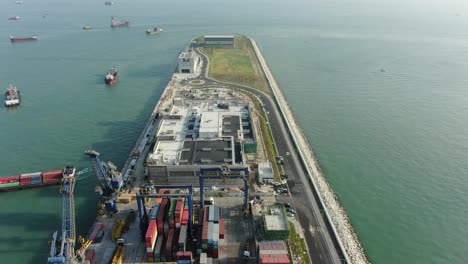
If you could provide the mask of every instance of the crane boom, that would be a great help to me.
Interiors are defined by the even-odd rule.
[[[62,234],[60,238],[58,236],[58,231],[54,232],[50,251],[50,255],[47,264],[57,263],[70,264],[79,263],[75,258],[75,254],[74,250],[76,233],[75,228],[74,199],[73,195],[74,189],[76,168],[72,166],[66,166],[63,173],[62,184],[60,190],[63,198],[62,219]]]

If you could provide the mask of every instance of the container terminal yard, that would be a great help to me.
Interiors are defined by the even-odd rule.
[[[63,200],[61,229],[53,233],[47,263],[261,263],[368,263],[356,237],[351,236],[346,240],[340,235],[353,230],[337,229],[327,212],[328,206],[322,202],[324,194],[317,193],[316,186],[304,175],[309,169],[306,161],[297,154],[299,147],[289,126],[289,134],[284,124],[288,116],[281,107],[281,95],[273,92],[276,102],[267,94],[248,86],[224,82],[210,78],[208,74],[210,63],[209,58],[200,51],[199,46],[235,47],[237,36],[205,36],[192,41],[188,49],[179,55],[178,66],[151,115],[134,148],[120,171],[112,162],[103,160],[106,154],[90,149],[83,151],[89,157],[99,183],[95,190],[98,197],[98,216],[86,237],[76,237],[73,193],[75,182],[75,169],[72,165],[54,172],[55,181],[49,179],[52,172],[26,174],[0,179],[0,189],[20,188],[28,184],[61,184],[60,192]],[[260,125],[261,111],[268,113],[268,119],[280,156],[276,157],[276,165],[269,161]],[[250,39],[266,79],[271,83],[271,75],[255,42]],[[305,247],[298,253],[297,246],[291,237],[299,237],[305,241]],[[281,181],[273,168],[281,165],[284,176]],[[263,109],[256,109],[255,98],[260,100]]]

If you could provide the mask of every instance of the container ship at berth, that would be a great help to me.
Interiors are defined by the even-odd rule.
[[[38,37],[36,36],[21,38],[10,36],[10,41],[14,43],[15,42],[24,42],[37,41],[38,39]]]
[[[74,167],[67,166],[64,170],[59,170],[61,169],[42,172],[27,173],[13,176],[0,177],[0,191],[3,192],[20,190],[25,189],[41,187],[45,186],[61,184],[64,174],[68,176],[72,173],[74,174]]]
[[[124,22],[116,21],[114,17],[112,15],[111,20],[111,28],[122,27],[128,27],[130,23],[128,20],[122,21]]]
[[[5,106],[8,107],[20,105],[21,101],[21,95],[18,89],[17,88],[10,85],[5,94]]]

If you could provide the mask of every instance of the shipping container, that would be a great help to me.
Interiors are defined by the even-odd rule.
[[[86,251],[86,255],[85,259],[90,260],[91,264],[92,263],[95,257],[95,250],[93,249],[89,249]]]
[[[83,264],[91,264],[91,261],[89,260],[85,260],[84,259]]]
[[[215,209],[214,210],[215,206],[214,205],[210,205],[208,206],[209,208],[209,215],[208,220],[209,222],[213,222],[214,219]]]
[[[51,171],[47,171],[42,173],[42,177],[44,180],[49,179],[53,179],[62,178],[63,176],[63,170],[53,170]]]
[[[163,242],[163,236],[161,235],[159,236],[158,236],[154,250],[154,258],[156,259],[160,259],[161,253]]]
[[[0,189],[5,188],[17,187],[21,185],[20,184],[19,182],[12,182],[10,183],[4,183],[0,184]]]
[[[190,251],[178,251],[176,254],[176,260],[188,260],[192,261],[192,252]]]
[[[167,201],[165,202],[163,198],[162,204],[161,202],[160,208],[158,212],[157,221],[158,232],[160,233],[164,233],[164,225],[165,217],[167,206]]]
[[[99,231],[93,243],[97,243],[101,242],[103,238],[105,233],[104,229],[100,230],[102,231]]]
[[[221,218],[219,222],[219,237],[220,239],[224,239],[225,231],[225,222],[223,218]]]
[[[166,262],[167,261],[172,261],[172,250],[174,241],[175,231],[174,229],[170,229],[168,233],[167,241],[165,247]]]
[[[192,264],[192,261],[190,260],[177,260],[177,264]]]
[[[202,264],[207,264],[207,255],[206,253],[202,253],[201,252],[200,257],[199,263]]]
[[[178,250],[180,251],[184,251],[186,250],[187,236],[187,226],[182,226],[180,230],[179,238],[178,239]]]
[[[153,207],[150,213],[150,219],[157,219],[157,216],[160,208],[160,204],[156,204],[155,207]]]
[[[15,175],[17,176],[12,176],[0,177],[0,184],[17,183],[19,183],[20,179],[20,175]]]
[[[260,258],[260,264],[290,264],[290,261],[288,255],[261,255]]]
[[[147,231],[145,237],[145,239],[147,251],[150,250],[152,254],[154,248],[157,236],[157,231],[156,220],[152,219],[154,220],[150,220]]]

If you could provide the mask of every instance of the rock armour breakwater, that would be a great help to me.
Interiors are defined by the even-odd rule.
[[[288,125],[291,134],[305,163],[310,176],[321,199],[332,225],[334,226],[336,235],[338,236],[341,244],[345,251],[346,257],[349,263],[364,264],[370,263],[366,256],[363,248],[358,237],[353,228],[345,211],[339,202],[335,194],[321,170],[317,159],[309,142],[295,119],[293,114],[277,83],[273,77],[263,56],[254,39],[250,40],[273,92],[276,101]]]

